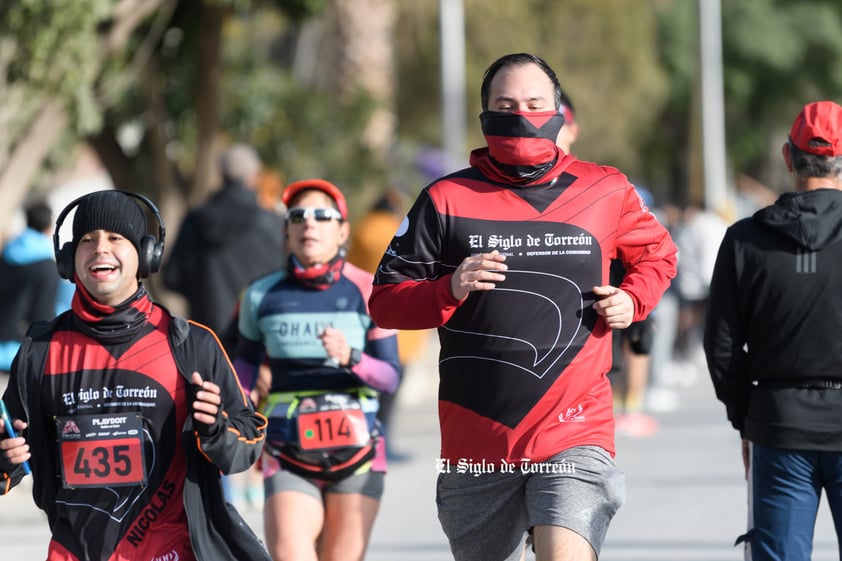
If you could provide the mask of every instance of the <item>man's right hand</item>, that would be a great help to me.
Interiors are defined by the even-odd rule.
[[[451,289],[455,298],[460,301],[464,300],[470,292],[491,290],[497,287],[495,283],[505,281],[506,277],[503,273],[507,270],[507,266],[504,262],[507,258],[496,250],[489,253],[478,254],[465,258],[451,277]]]
[[[0,441],[0,451],[5,457],[9,461],[13,464],[21,464],[30,459],[31,455],[29,446],[24,437],[19,436],[12,438],[6,437],[6,429],[4,423],[0,423],[0,433],[3,437]],[[27,423],[21,420],[17,419],[12,422],[15,429],[20,435],[27,427]]]

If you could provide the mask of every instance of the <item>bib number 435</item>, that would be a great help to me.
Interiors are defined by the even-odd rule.
[[[90,415],[58,418],[57,426],[63,485],[67,488],[142,485],[146,484],[146,474],[143,443],[143,424],[139,414],[129,413],[125,414]]]

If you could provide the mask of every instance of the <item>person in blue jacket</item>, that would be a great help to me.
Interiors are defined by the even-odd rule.
[[[38,200],[25,207],[26,228],[6,244],[0,257],[0,372],[8,372],[28,326],[34,321],[50,319],[69,308],[72,295],[72,284],[61,280],[56,271],[50,235],[52,228],[52,212],[47,202]]]

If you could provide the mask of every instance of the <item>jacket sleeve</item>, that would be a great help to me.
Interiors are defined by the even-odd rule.
[[[246,470],[256,461],[262,451],[267,423],[266,418],[254,411],[250,400],[242,388],[232,365],[215,335],[209,328],[191,322],[189,335],[182,345],[180,368],[183,374],[189,377],[196,370],[206,379],[220,386],[222,400],[221,411],[217,424],[210,434],[203,434],[196,428],[191,416],[188,422],[200,454],[224,473],[234,473]]]
[[[56,515],[57,506],[54,500],[58,485],[56,459],[53,449],[56,443],[52,437],[44,438],[44,435],[52,435],[52,416],[44,416],[40,388],[49,344],[53,333],[59,323],[67,319],[68,311],[48,322],[35,322],[30,326],[13,363],[7,387],[3,397],[12,418],[24,420],[29,425],[23,434],[30,446],[31,454],[29,461],[32,479],[32,495],[37,507],[45,511],[49,520]],[[25,476],[21,464],[13,465],[4,461],[0,454],[0,494],[5,494]]]
[[[22,390],[18,383],[18,377],[21,373],[23,361],[19,352],[13,362],[9,382],[2,398],[7,407],[11,419],[21,419],[28,422],[28,417],[26,414],[22,395]],[[24,478],[23,464],[13,464],[6,459],[5,454],[0,453],[0,495],[6,494]],[[2,438],[8,438],[8,434],[4,431]],[[21,348],[28,349],[28,345],[24,344]]]
[[[367,329],[365,346],[360,362],[351,368],[350,372],[368,386],[380,391],[391,394],[395,392],[399,384],[401,374],[396,331],[379,327],[372,319]],[[364,300],[370,300],[372,285],[368,272],[366,275],[367,282],[362,286]],[[366,303],[367,316],[371,317],[370,309]]]
[[[628,183],[619,224],[616,243],[618,255],[622,259],[626,273],[619,287],[631,296],[635,305],[634,321],[644,320],[656,305],[676,274],[677,250],[670,235],[666,229],[648,209],[632,185]]]
[[[450,287],[451,277],[455,267],[442,263],[442,233],[438,212],[427,191],[423,191],[412,207],[384,255],[376,272],[372,294],[369,300],[370,314],[379,327],[394,329],[424,329],[438,327],[446,323],[461,304],[453,295]]]
[[[258,319],[257,311],[262,294],[255,294],[256,290],[254,285],[250,285],[243,293],[237,308],[237,335],[236,352],[234,364],[241,385],[250,393],[257,381],[259,367],[265,356],[265,349]]]
[[[52,460],[53,456],[47,450],[47,441],[37,437],[47,433],[44,416],[41,411],[41,396],[38,390],[51,335],[57,324],[67,314],[63,314],[50,321],[37,321],[30,325],[19,350],[13,361],[7,386],[3,398],[12,419],[21,419],[29,425],[22,435],[30,446],[31,452],[29,463],[34,481],[33,490],[33,497],[37,506],[49,513],[55,506],[50,502],[55,486],[55,466]],[[7,494],[12,487],[18,484],[25,475],[22,464],[13,464],[7,461],[4,455],[0,453],[0,494]],[[4,432],[3,439],[8,436]]]
[[[401,377],[401,369],[398,363],[397,340],[396,334],[391,335],[368,343],[359,363],[350,369],[351,373],[366,385],[378,391],[391,394],[396,391]]]
[[[36,286],[33,286],[31,294],[35,296],[32,303],[32,317],[24,318],[30,323],[36,321],[47,321],[56,316],[56,306],[59,289],[59,282],[61,279],[56,272],[55,263],[51,260],[47,261],[42,261],[38,266],[39,271],[36,282]]]
[[[373,318],[377,324],[385,328],[396,329],[426,329],[438,327],[445,324],[461,304],[452,294],[450,287],[451,274],[435,281],[404,281],[400,283],[374,286],[369,304]]]
[[[729,228],[721,244],[712,276],[705,322],[703,345],[710,374],[717,398],[725,404],[727,417],[735,429],[742,431],[748,406],[749,395],[752,385],[749,373],[748,355],[745,349],[747,337],[747,327],[738,301],[736,260],[735,255],[736,246],[732,229]]]

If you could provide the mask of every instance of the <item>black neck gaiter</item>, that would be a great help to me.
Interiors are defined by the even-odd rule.
[[[128,342],[138,334],[150,315],[153,307],[151,298],[142,283],[132,297],[114,307],[102,304],[94,300],[81,283],[77,282],[71,306],[73,317],[74,327],[95,339],[105,342],[118,344]]]
[[[329,261],[318,266],[306,267],[293,255],[290,256],[288,262],[288,273],[304,285],[317,290],[325,290],[334,284],[339,280],[345,261],[345,250],[342,249]]]

